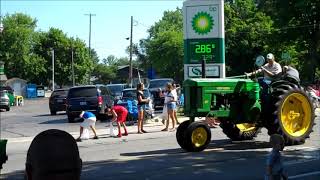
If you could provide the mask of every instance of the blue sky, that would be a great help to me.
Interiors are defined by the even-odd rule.
[[[20,12],[25,13],[38,20],[38,30],[46,31],[51,27],[59,28],[65,32],[68,36],[77,37],[84,40],[88,45],[89,33],[89,16],[83,15],[88,13],[97,14],[92,19],[91,47],[96,50],[101,60],[111,54],[120,57],[129,56],[125,52],[125,48],[129,45],[130,41],[126,40],[125,38],[130,36],[130,16],[133,16],[135,21],[133,29],[133,42],[137,43],[139,39],[146,38],[148,35],[146,31],[152,25],[161,18],[165,10],[173,10],[177,7],[181,8],[183,1],[175,0],[164,0],[160,1],[148,0],[150,1],[144,0],[137,1],[131,0],[126,0],[110,1],[106,0],[94,1],[85,0],[79,1],[72,0],[66,1],[61,1],[47,0],[43,1],[35,0],[24,0],[20,1],[16,0],[2,0],[2,14]]]

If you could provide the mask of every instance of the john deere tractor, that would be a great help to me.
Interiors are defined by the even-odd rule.
[[[183,85],[185,96],[184,115],[190,117],[189,121],[185,121],[178,127],[176,135],[177,142],[184,150],[192,152],[202,151],[207,147],[211,140],[211,132],[209,127],[204,121],[195,121],[196,117],[212,117],[220,120],[220,125],[223,131],[233,141],[252,140],[260,131],[263,127],[267,128],[269,135],[275,134],[279,134],[283,136],[287,145],[292,145],[304,143],[305,139],[308,138],[313,129],[315,115],[313,105],[310,98],[300,85],[299,77],[289,71],[285,71],[273,79],[271,83],[266,87],[262,88],[255,77],[251,79],[244,76],[233,78],[216,79],[210,78],[203,78],[189,79],[185,80]],[[260,66],[264,63],[264,59],[260,56],[256,61],[256,65]]]

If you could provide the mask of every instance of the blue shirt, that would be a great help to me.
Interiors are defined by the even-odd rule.
[[[283,169],[283,164],[280,152],[277,150],[273,149],[269,155],[267,159],[267,166],[271,166],[272,170],[272,175],[277,175],[282,173]]]
[[[89,112],[86,112],[83,114],[83,118],[86,119],[93,118],[91,117],[96,117],[93,113]]]

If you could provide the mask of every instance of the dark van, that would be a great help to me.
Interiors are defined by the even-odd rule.
[[[74,122],[76,117],[77,119],[82,111],[89,111],[93,113],[98,117],[96,118],[102,119],[106,117],[104,113],[104,110],[107,105],[113,105],[114,99],[107,87],[102,85],[98,86],[94,85],[89,85],[85,86],[79,86],[71,88],[69,90],[67,97],[67,111],[68,121],[70,122]]]
[[[49,99],[49,104],[50,114],[52,115],[56,115],[57,111],[66,111],[66,98],[68,91],[68,89],[58,89],[53,91]]]

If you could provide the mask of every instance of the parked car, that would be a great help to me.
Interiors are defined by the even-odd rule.
[[[107,87],[110,91],[112,95],[115,99],[116,100],[120,100],[122,96],[122,92],[124,88],[125,90],[126,86],[125,84],[108,84]]]
[[[105,119],[106,117],[104,110],[107,105],[113,106],[114,98],[111,94],[111,93],[106,86],[100,85],[88,85],[86,86],[79,86],[71,88],[69,90],[67,97],[67,111],[68,121],[71,122],[75,122],[75,118],[79,117],[81,111],[89,111],[93,113],[97,116],[98,119]]]
[[[5,109],[6,111],[10,111],[10,104],[9,97],[6,91],[0,91],[0,109]]]
[[[55,114],[59,111],[66,111],[66,101],[68,90],[69,89],[58,89],[54,91],[53,91],[49,99],[49,104],[50,114],[53,115],[57,115]]]
[[[159,89],[162,89],[160,90],[164,91],[167,84],[168,83],[174,83],[174,80],[170,78],[163,78],[159,79],[154,79],[150,80],[148,88],[153,96],[154,102],[154,108],[163,107],[164,103],[164,97],[162,97],[161,98]]]

